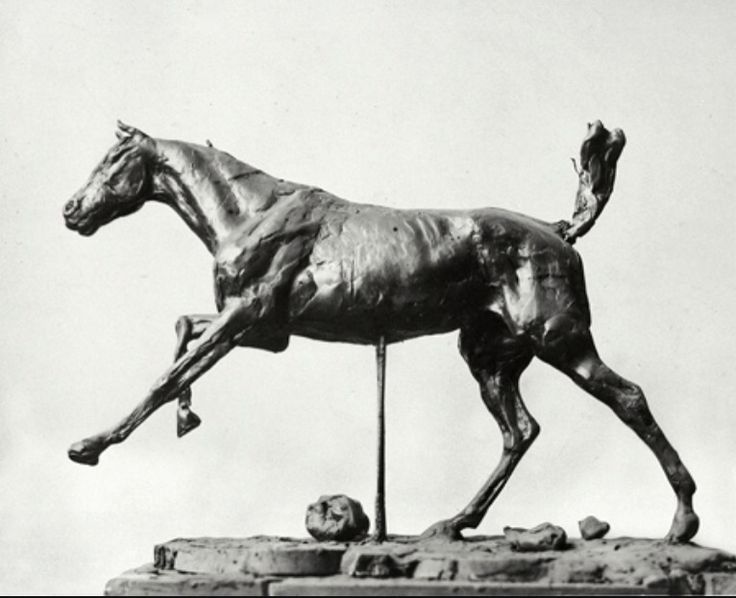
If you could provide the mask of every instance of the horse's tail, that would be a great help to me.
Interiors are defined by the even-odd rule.
[[[566,241],[571,244],[590,230],[608,201],[613,190],[616,171],[616,164],[626,142],[625,134],[620,128],[609,132],[599,120],[588,125],[588,132],[581,146],[579,168],[573,163],[579,179],[579,186],[576,196],[574,213],[571,219],[559,221],[554,225],[558,234]]]

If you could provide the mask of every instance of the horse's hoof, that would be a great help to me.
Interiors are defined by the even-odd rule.
[[[699,528],[699,518],[693,511],[676,515],[671,528],[665,539],[668,543],[675,544],[685,543],[695,536]]]
[[[80,441],[71,446],[68,451],[68,455],[71,460],[75,462],[92,466],[97,465],[99,461],[99,455],[101,451],[99,444],[88,442],[90,441]]]
[[[195,413],[190,410],[179,410],[177,414],[177,434],[180,438],[197,427],[201,424],[201,419]]]
[[[459,529],[449,521],[444,520],[434,524],[422,533],[419,539],[423,541],[429,540],[462,541],[463,537]]]

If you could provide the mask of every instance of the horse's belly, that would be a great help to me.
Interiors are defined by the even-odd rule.
[[[321,297],[311,304],[310,308],[291,320],[290,329],[293,334],[318,340],[347,342],[365,344],[375,344],[379,337],[384,336],[388,342],[397,342],[425,335],[448,332],[459,328],[466,308],[463,300],[445,301],[440,307],[436,302],[404,301],[400,298],[389,306],[384,303],[371,307],[366,304],[363,308],[341,309],[341,298],[331,295]]]
[[[379,296],[375,303],[367,301],[354,302],[345,289],[333,288],[327,292],[321,293],[308,303],[308,307],[290,319],[290,330],[294,334],[320,340],[370,344],[375,344],[380,336],[384,336],[388,342],[397,342],[420,336],[447,332],[458,329],[467,310],[467,300],[460,293],[447,295],[438,300],[421,298],[411,293],[397,293]]]

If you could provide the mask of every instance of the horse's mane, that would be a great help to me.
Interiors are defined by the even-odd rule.
[[[239,178],[261,174],[274,180],[278,180],[259,169],[239,160],[227,152],[210,145],[206,146],[182,141],[157,139],[156,143],[164,159],[173,158],[177,154],[191,164],[192,168],[198,167],[209,170],[211,174],[218,174],[227,180],[235,180]]]
[[[269,204],[276,188],[287,186],[293,189],[301,186],[272,176],[259,169],[237,159],[227,152],[214,147],[180,141],[155,139],[159,155],[163,163],[181,172],[187,170],[200,173],[199,184],[207,186],[226,201],[230,197],[237,203],[246,202],[250,207],[249,211],[264,208],[264,203]]]

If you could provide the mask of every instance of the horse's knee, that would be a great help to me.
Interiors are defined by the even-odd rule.
[[[695,494],[697,487],[695,482],[689,473],[683,467],[681,471],[678,471],[674,478],[673,484],[676,488],[677,492],[685,495],[691,497]]]
[[[187,316],[181,316],[176,320],[175,325],[175,332],[180,338],[191,333],[192,325],[191,319]]]

